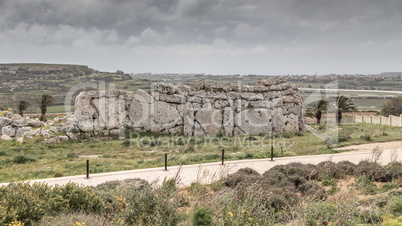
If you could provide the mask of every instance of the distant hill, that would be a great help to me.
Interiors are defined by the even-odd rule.
[[[139,88],[149,88],[151,83],[141,79],[134,79],[129,75],[119,71],[115,73],[105,72],[101,72],[84,65],[54,64],[24,63],[14,63],[12,64],[0,64],[0,107],[4,108],[15,107],[18,101],[22,99],[29,101],[31,106],[26,113],[37,113],[39,110],[36,102],[42,94],[46,93],[54,95],[57,101],[55,105],[49,108],[49,112],[63,112],[64,108],[64,97],[73,86],[87,82],[98,85],[101,80],[108,84],[113,83],[117,89],[131,90],[134,91]],[[79,91],[92,89],[87,87],[77,90],[76,95]]]

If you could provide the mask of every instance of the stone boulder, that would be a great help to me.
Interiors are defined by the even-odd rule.
[[[4,133],[1,137],[1,140],[8,141],[8,140],[12,140],[13,139],[9,136],[5,134]]]
[[[2,134],[8,135],[7,136],[11,137],[15,136],[16,132],[15,128],[14,128],[10,125],[4,127],[3,126],[1,130]]]
[[[10,125],[12,121],[10,118],[4,117],[0,117],[0,128]]]
[[[30,127],[22,127],[18,129],[15,136],[16,138],[23,137],[24,137],[25,133],[31,133],[29,132],[33,129]]]

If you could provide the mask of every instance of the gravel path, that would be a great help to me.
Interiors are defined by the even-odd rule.
[[[353,151],[330,155],[315,155],[277,158],[272,162],[268,159],[242,160],[225,162],[224,167],[219,163],[210,163],[194,165],[176,166],[168,167],[168,171],[164,171],[163,168],[154,168],[94,174],[90,175],[90,179],[85,179],[84,175],[34,180],[29,182],[44,182],[50,185],[63,185],[71,181],[77,183],[89,186],[95,186],[107,181],[118,180],[122,180],[132,178],[141,178],[151,182],[155,181],[160,184],[165,178],[169,179],[178,176],[180,180],[181,185],[189,185],[194,182],[205,183],[210,183],[229,173],[233,173],[239,169],[247,167],[252,168],[261,173],[262,173],[276,165],[287,164],[293,162],[309,163],[316,164],[323,161],[330,160],[337,162],[346,160],[357,163],[371,156],[371,151],[377,146],[383,150],[380,160],[382,164],[386,164],[390,162],[392,158],[397,158],[397,160],[402,161],[402,141],[396,141],[398,142],[376,143],[350,146],[341,148],[338,150],[356,150]],[[2,186],[8,183],[3,183]]]

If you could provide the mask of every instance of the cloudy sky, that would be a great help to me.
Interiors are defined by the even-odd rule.
[[[120,69],[126,72],[183,73],[234,74],[297,74],[362,73],[369,74],[387,71],[402,71],[402,0],[207,0],[70,0],[66,1],[44,0],[0,0],[0,63],[19,62],[68,63],[87,65],[98,70],[113,71]]]

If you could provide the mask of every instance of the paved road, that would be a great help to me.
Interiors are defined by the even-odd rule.
[[[391,158],[397,153],[397,160],[402,161],[402,142],[393,142],[373,144],[359,145],[341,148],[345,150],[349,150],[353,149],[358,150],[331,155],[298,156],[294,157],[277,158],[272,162],[267,159],[245,160],[225,162],[224,167],[218,163],[210,163],[195,165],[186,165],[181,167],[177,166],[168,167],[168,171],[164,171],[163,168],[157,168],[133,170],[94,174],[90,175],[90,179],[85,179],[84,175],[34,180],[29,182],[44,182],[50,185],[63,185],[71,181],[77,183],[90,186],[95,186],[107,181],[118,180],[122,180],[130,178],[141,178],[151,182],[156,181],[160,183],[165,178],[172,178],[179,174],[181,181],[181,185],[189,185],[193,182],[209,183],[221,177],[234,172],[241,168],[250,167],[261,173],[276,165],[287,164],[293,162],[309,163],[316,164],[323,161],[330,160],[337,162],[347,160],[357,163],[370,157],[372,148],[378,146],[384,150],[380,160],[382,164],[386,164],[390,162]],[[8,183],[3,183],[2,186]]]

